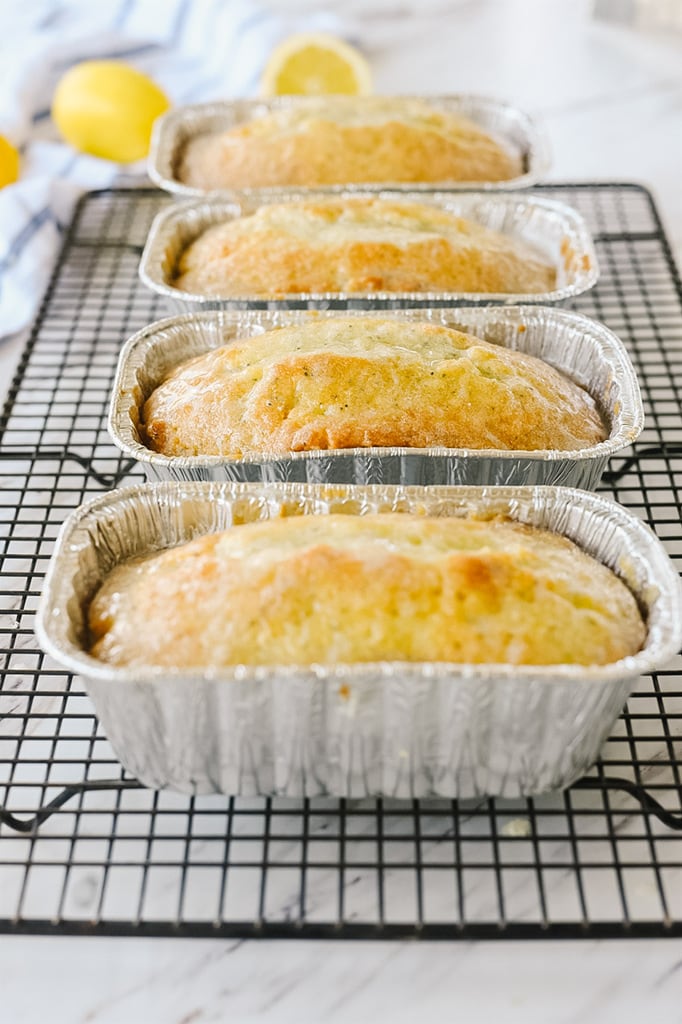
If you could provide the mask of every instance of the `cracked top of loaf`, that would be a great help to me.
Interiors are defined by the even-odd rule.
[[[254,213],[210,226],[185,248],[180,257],[173,286],[193,294],[226,296],[259,295],[274,297],[293,293],[360,292],[421,292],[444,291],[491,293],[542,293],[555,288],[556,271],[539,252],[523,241],[452,214],[433,205],[368,197],[344,198],[265,204]]]
[[[166,455],[221,455],[231,458],[285,454],[294,451],[364,447],[462,448],[520,450],[579,450],[604,440],[607,432],[594,399],[583,388],[540,359],[437,324],[371,317],[323,318],[239,339],[180,364],[152,393],[144,405],[141,430],[149,447]]]

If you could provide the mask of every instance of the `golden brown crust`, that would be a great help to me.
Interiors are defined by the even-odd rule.
[[[193,294],[230,296],[268,295],[274,297],[293,293],[450,291],[492,293],[540,293],[554,288],[557,274],[529,245],[427,204],[392,201],[372,198],[347,198],[263,205],[252,215],[211,226],[183,251],[173,286]]]
[[[329,97],[253,119],[226,132],[196,136],[188,142],[182,155],[177,177],[186,184],[206,190],[281,186],[317,186],[358,183],[494,182],[511,179],[523,173],[520,159],[506,150],[469,119],[439,111],[422,101],[375,97],[350,98]]]
[[[347,663],[383,660],[531,664],[607,664],[639,650],[647,634],[633,596],[621,580],[564,538],[502,519],[431,518],[391,513],[367,516],[333,515],[286,518],[233,527],[228,533],[202,537],[180,547],[117,567],[92,601],[89,616],[93,656],[118,665],[154,665],[194,668],[249,664]]]
[[[141,431],[150,448],[167,455],[273,456],[298,451],[376,446],[433,447],[518,450],[581,449],[601,441],[607,435],[592,397],[554,368],[535,358],[435,324],[363,317],[322,319],[237,340],[177,367],[146,401]]]

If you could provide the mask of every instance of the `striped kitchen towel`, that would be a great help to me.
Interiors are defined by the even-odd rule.
[[[83,190],[108,186],[123,172],[145,175],[144,163],[126,167],[78,153],[60,140],[50,117],[51,98],[59,78],[73,64],[86,59],[118,59],[126,61],[155,80],[175,104],[254,94],[262,68],[272,47],[287,33],[306,30],[340,31],[335,15],[280,16],[248,0],[32,0],[28,3],[0,3],[0,32],[5,43],[0,94],[0,131],[21,149],[22,165],[20,182],[0,190],[0,337],[14,333],[31,322],[48,281],[62,233]]]

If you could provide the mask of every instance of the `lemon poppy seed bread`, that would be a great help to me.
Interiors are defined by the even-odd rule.
[[[322,186],[335,184],[372,183],[495,182],[511,179],[522,173],[521,160],[466,117],[442,111],[424,101],[404,98],[328,96],[283,108],[255,118],[226,131],[197,135],[189,140],[181,156],[177,176],[186,184],[208,190],[282,186]]]
[[[554,289],[557,274],[540,253],[524,242],[427,204],[358,197],[266,204],[253,214],[211,225],[181,252],[173,284],[176,288],[198,295],[275,297],[295,293],[433,292],[438,291],[539,294]]]
[[[115,568],[103,584],[90,606],[91,654],[111,664],[196,669],[240,664],[269,665],[387,661],[536,664],[607,664],[639,650],[647,634],[633,595],[617,576],[563,537],[501,518],[484,520],[386,513],[362,516],[338,514],[284,518],[242,525]]]
[[[234,459],[285,454],[296,451],[366,447],[455,448],[521,450],[578,450],[604,440],[607,432],[596,404],[589,393],[544,361],[437,324],[378,318],[322,318],[240,339],[196,357],[174,369],[145,401],[140,431],[149,447],[168,456],[219,455]]]

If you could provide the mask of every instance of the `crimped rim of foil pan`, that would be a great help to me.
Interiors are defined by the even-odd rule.
[[[547,135],[532,117],[512,104],[490,97],[463,93],[446,95],[399,95],[390,98],[401,100],[426,102],[440,111],[464,114],[508,147],[521,154],[525,165],[524,173],[513,178],[497,182],[448,180],[434,183],[365,183],[362,188],[426,191],[440,188],[456,190],[514,190],[532,186],[547,173],[551,164],[550,149]],[[272,99],[219,101],[185,106],[171,110],[156,120],[153,129],[147,168],[150,179],[164,190],[181,198],[199,198],[206,195],[230,195],[235,191],[228,188],[208,191],[180,182],[175,171],[181,148],[192,135],[224,131],[270,112],[310,104],[310,98],[287,96]],[[252,194],[265,195],[278,189],[272,186],[245,190]],[[345,185],[331,185],[323,188],[330,195],[344,190]]]
[[[215,224],[250,215],[260,206],[277,202],[330,201],[330,195],[319,190],[283,189],[260,198],[241,192],[231,200],[219,199],[174,204],[158,213],[153,221],[139,265],[139,277],[145,285],[174,304],[196,309],[235,308],[284,308],[305,305],[344,307],[350,302],[365,301],[373,306],[466,304],[477,305],[553,304],[576,296],[592,288],[599,278],[599,265],[593,241],[585,220],[574,208],[560,201],[520,193],[380,191],[345,188],[336,194],[342,198],[367,198],[428,204],[496,230],[502,230],[508,220],[514,228],[503,233],[534,246],[555,268],[560,285],[551,291],[540,293],[485,293],[448,291],[426,292],[300,292],[269,297],[267,293],[224,296],[198,294],[181,290],[170,283],[180,253],[203,232]]]
[[[163,678],[220,683],[241,680],[286,679],[308,674],[316,678],[344,681],[362,680],[370,672],[389,677],[407,668],[429,679],[525,679],[537,681],[588,680],[595,686],[630,680],[656,668],[678,652],[682,638],[682,582],[664,548],[652,530],[627,509],[602,496],[565,487],[497,487],[445,486],[421,487],[225,483],[207,482],[144,483],[98,496],[75,510],[63,523],[48,569],[36,619],[36,633],[42,648],[69,671],[114,684],[155,682]],[[332,664],[255,666],[239,665],[227,668],[192,671],[165,668],[119,668],[102,662],[84,652],[82,639],[74,636],[73,620],[76,609],[83,611],[75,593],[76,577],[84,572],[80,559],[95,546],[93,531],[106,552],[116,551],[116,524],[146,500],[156,508],[182,510],[181,536],[174,543],[234,526],[234,504],[240,522],[246,522],[244,508],[251,500],[256,510],[253,520],[284,514],[326,514],[345,505],[346,514],[362,514],[362,510],[455,515],[455,510],[502,514],[544,528],[555,517],[554,531],[567,537],[617,573],[632,590],[645,616],[647,635],[644,647],[637,653],[606,665],[555,664],[542,666],[437,662],[375,662]],[[598,521],[610,522],[609,541],[613,550],[607,562],[588,533]],[[155,536],[155,544],[126,552],[126,558],[175,545]],[[210,510],[212,529],[196,529],[197,508],[202,504]],[[90,566],[86,572],[91,598],[104,574]],[[222,524],[217,510],[222,501],[228,510]],[[109,571],[123,559],[113,556]]]
[[[267,465],[284,461],[304,462],[328,459],[381,458],[416,456],[488,460],[517,458],[546,461],[569,461],[607,459],[637,439],[643,427],[644,417],[637,377],[623,344],[606,326],[579,313],[553,307],[510,307],[361,311],[217,311],[178,315],[152,323],[130,337],[121,352],[113,386],[108,422],[109,433],[114,443],[126,456],[139,462],[184,471],[218,466]],[[139,421],[143,404],[149,394],[140,393],[138,374],[157,345],[163,351],[174,336],[199,333],[206,327],[219,336],[224,328],[235,326],[235,337],[245,337],[244,331],[272,328],[289,324],[312,322],[325,318],[371,318],[376,317],[408,322],[428,321],[469,329],[475,334],[496,323],[515,328],[523,327],[522,337],[526,338],[540,320],[546,323],[549,332],[553,326],[569,326],[591,336],[598,345],[609,375],[609,390],[617,388],[616,398],[588,389],[610,421],[610,436],[597,444],[577,450],[528,450],[447,448],[371,447],[290,452],[276,455],[248,455],[236,461],[220,455],[170,456],[155,452],[140,442],[133,420]],[[570,352],[561,370],[577,380],[575,364],[570,366]],[[176,365],[199,352],[195,350],[180,357]],[[215,347],[206,341],[205,351]],[[218,343],[230,343],[218,337]]]

